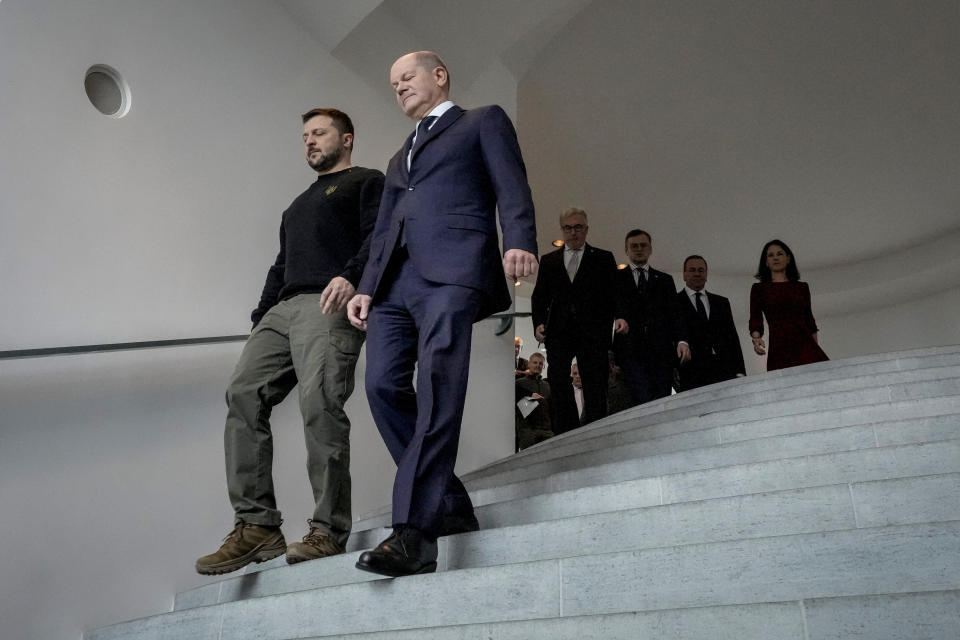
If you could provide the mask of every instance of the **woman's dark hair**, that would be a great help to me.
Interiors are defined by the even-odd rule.
[[[762,282],[770,282],[772,279],[771,271],[766,263],[767,250],[774,245],[780,246],[790,259],[789,263],[786,268],[786,273],[787,279],[791,282],[797,282],[800,278],[799,272],[793,252],[790,249],[784,242],[778,239],[774,239],[766,243],[761,251],[758,269],[755,278]]]

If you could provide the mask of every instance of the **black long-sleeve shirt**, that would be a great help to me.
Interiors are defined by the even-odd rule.
[[[280,229],[280,249],[276,261],[269,269],[258,306],[250,315],[255,326],[269,309],[280,301],[300,294],[321,292],[334,277],[341,276],[357,287],[369,253],[370,235],[376,220],[385,177],[380,171],[359,167],[352,167],[341,171],[320,175],[312,185],[295,199],[283,214]]]

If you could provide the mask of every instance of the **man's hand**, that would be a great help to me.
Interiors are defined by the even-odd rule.
[[[764,341],[761,336],[752,338],[753,344],[753,348],[756,354],[761,356],[766,354],[765,345]]]
[[[691,360],[691,352],[688,344],[684,342],[680,342],[677,346],[677,355],[681,364],[682,364]]]
[[[504,271],[508,277],[516,281],[520,278],[536,274],[538,265],[537,259],[535,255],[529,252],[519,249],[508,249],[504,255],[503,260]]]
[[[354,294],[355,290],[354,286],[347,280],[343,277],[337,276],[332,279],[325,288],[321,295],[319,303],[323,314],[330,314],[338,312],[343,308]]]
[[[614,324],[614,333],[619,334],[627,334],[629,330],[629,326],[626,320],[621,318],[616,318]]]
[[[351,299],[347,305],[347,313],[348,319],[353,326],[361,330],[366,331],[367,327],[367,319],[371,300],[371,296],[361,294],[357,294]]]
[[[528,396],[532,399],[538,401],[546,399],[540,394],[535,392],[530,396]]]
[[[535,329],[535,337],[537,341],[542,343],[545,338],[545,325],[540,323]]]

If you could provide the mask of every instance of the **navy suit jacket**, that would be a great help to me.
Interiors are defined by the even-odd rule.
[[[679,341],[689,341],[683,316],[677,303],[677,291],[673,278],[668,274],[649,267],[649,279],[645,288],[645,293],[641,295],[633,278],[632,268],[617,270],[616,276],[620,301],[624,308],[629,330],[626,335],[618,334],[615,338],[615,348],[618,357],[631,357],[637,360],[670,368],[677,363],[676,346]]]
[[[370,256],[357,292],[372,296],[374,305],[385,293],[384,273],[403,233],[410,259],[420,276],[432,282],[464,286],[479,290],[483,295],[477,320],[510,307],[511,297],[504,273],[496,226],[496,213],[499,209],[504,251],[517,248],[537,254],[534,206],[514,127],[502,107],[490,106],[467,110],[453,106],[441,116],[416,144],[408,171],[407,158],[413,134],[389,162],[377,221],[371,237]]]
[[[730,304],[727,298],[710,292],[706,293],[710,307],[709,320],[705,321],[697,312],[683,288],[677,294],[677,303],[682,312],[689,335],[689,343],[692,359],[679,368],[679,375],[683,387],[688,388],[717,381],[731,379],[739,374],[744,375],[745,369],[741,346],[733,318]]]

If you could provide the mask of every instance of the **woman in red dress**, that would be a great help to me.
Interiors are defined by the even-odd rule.
[[[827,356],[818,344],[818,330],[812,314],[810,290],[807,283],[799,281],[800,276],[793,254],[787,245],[779,240],[772,240],[765,245],[761,254],[756,278],[761,281],[751,288],[749,328],[755,353],[762,356],[767,352],[763,337],[765,315],[769,330],[770,349],[767,364],[768,371],[828,360]]]

